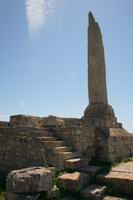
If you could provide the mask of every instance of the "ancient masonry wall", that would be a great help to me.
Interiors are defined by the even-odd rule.
[[[0,121],[0,128],[5,128],[9,127],[9,122]]]
[[[83,157],[85,157],[89,160],[91,160],[93,156],[94,158],[95,148],[95,133],[94,135],[95,130],[94,127],[63,127],[65,128],[61,127],[56,129],[56,137],[65,141],[67,145],[72,146],[74,150],[79,151]]]
[[[133,134],[131,134],[124,129],[120,128],[113,128],[107,129],[107,128],[105,129],[97,129],[96,134],[95,151],[96,159],[100,161],[114,162],[118,162],[125,158],[132,156],[133,156]]]
[[[44,123],[44,122],[43,118],[34,116],[22,115],[15,115],[10,117],[10,121],[9,125],[12,127],[43,127]]]
[[[78,151],[81,155],[89,160],[94,159],[101,161],[106,161],[115,162],[120,160],[129,156],[133,156],[133,135],[128,133],[127,131],[121,128],[95,128],[94,126],[90,126],[86,127],[81,125],[79,119],[69,119],[65,118],[64,120],[59,118],[51,117],[46,118],[45,117],[45,122],[42,127],[42,122],[44,119],[28,116],[17,116],[12,118],[10,122],[6,123],[0,123],[0,170],[8,171],[25,167],[34,166],[45,166],[46,164],[50,165],[54,165],[54,154],[48,146],[38,140],[37,137],[42,136],[42,132],[47,134],[56,136],[58,140],[59,139],[64,140],[65,144],[72,147],[74,151]],[[52,126],[50,127],[50,123]]]
[[[25,167],[35,166],[39,166],[54,165],[54,157],[55,157],[52,151],[48,147],[48,146],[38,140],[37,137],[39,137],[41,132],[34,128],[27,128],[29,127],[23,128],[15,128],[12,127],[8,128],[0,128],[0,170],[7,172],[14,169],[19,169]],[[93,154],[94,156],[94,139],[93,128],[88,130],[89,129],[77,128],[56,128],[56,132],[55,134],[59,140],[60,139],[61,139],[65,141],[67,145],[73,147],[73,150],[78,151],[81,155],[82,156],[87,158],[90,160],[92,156]],[[52,133],[48,132],[50,133],[48,134],[54,134]]]
[[[124,129],[111,129],[110,128],[109,133],[110,136],[108,141],[109,155],[109,160],[113,162],[116,161],[120,161],[124,158],[126,158],[130,156],[133,156],[133,134],[129,134],[129,132],[128,132]]]
[[[51,115],[47,117],[40,117],[24,115],[15,115],[10,117],[10,123],[6,122],[0,122],[0,127],[6,127],[10,125],[10,126],[15,127],[43,127],[54,126],[52,127],[63,126],[67,127],[70,126],[79,126],[81,120],[77,118],[61,118],[54,116]]]
[[[33,133],[32,129],[27,129],[29,128],[24,129],[18,128],[0,128],[0,170],[4,170],[6,172],[15,169],[17,169],[25,167],[34,166],[38,165],[45,166],[45,159],[44,154],[45,156],[45,150],[44,146],[35,139],[35,135]]]
[[[25,167],[36,166],[54,165],[55,160],[54,158],[55,156],[49,147],[43,143],[42,143],[36,138],[43,135],[44,131],[50,136],[52,135],[58,137],[56,138],[64,141],[66,145],[73,147],[73,151],[79,151],[80,155],[89,159],[90,160],[94,154],[95,150],[94,149],[94,140],[95,142],[94,133],[94,127],[89,128],[79,127],[80,121],[79,119],[70,119],[64,118],[62,124],[62,119],[53,117],[49,117],[44,119],[36,117],[18,115],[20,116],[15,116],[11,117],[9,123],[2,123],[2,126],[0,126],[0,170],[7,172],[14,169],[19,169]],[[48,125],[52,124],[52,126]],[[44,122],[46,123],[41,123]]]

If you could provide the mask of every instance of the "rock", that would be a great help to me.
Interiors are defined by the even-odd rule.
[[[41,194],[19,194],[7,192],[6,191],[5,200],[38,200],[40,195]]]
[[[85,198],[86,198],[90,200],[102,200],[103,198],[103,196],[106,190],[106,186],[92,185],[91,185],[87,187],[81,191],[81,195]]]
[[[60,196],[60,192],[59,188],[57,188],[56,184],[51,190],[47,192],[47,198],[50,199],[54,199],[52,198],[58,199]]]
[[[12,171],[8,174],[6,182],[6,190],[7,192],[20,193],[32,193],[39,192],[48,191],[51,189],[52,177],[52,172],[49,170],[43,167],[30,167],[32,168],[27,168],[19,170]]]
[[[81,190],[86,184],[88,184],[90,179],[88,174],[76,172],[72,173],[67,173],[62,175],[58,177],[57,181],[59,188],[62,188],[69,191],[73,191],[72,192]]]

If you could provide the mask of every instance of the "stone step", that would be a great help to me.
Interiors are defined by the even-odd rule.
[[[105,200],[126,200],[127,198],[126,199],[124,198],[115,197],[111,196],[106,196],[102,199]],[[131,200],[131,199],[130,198],[130,200]]]
[[[64,142],[64,141],[55,140],[53,141],[42,141],[40,142],[45,144],[47,148],[51,148],[63,146],[65,145]]]
[[[133,173],[123,172],[116,172],[110,171],[109,173],[103,174],[97,176],[97,182],[101,183],[102,184],[110,184],[108,185],[112,186],[112,191],[117,194],[131,196],[129,197],[133,197]]]
[[[87,163],[86,160],[82,158],[74,158],[66,160],[65,161],[65,167],[70,169],[75,170],[80,169],[87,166],[88,165],[88,161]]]
[[[44,137],[36,137],[37,140],[42,141],[55,141],[55,138],[53,137],[46,136]]]
[[[113,193],[117,194],[121,196],[126,195],[124,196],[128,196],[132,198],[133,198],[133,161],[129,162],[124,162],[120,163],[116,166],[112,168],[110,172],[103,174],[97,176],[97,181],[100,183],[104,184],[108,184],[113,187],[112,188]]]
[[[89,175],[87,174],[82,173],[78,172],[73,172],[75,173],[66,173],[62,175],[57,178],[57,183],[59,188],[63,188],[65,190],[75,192],[80,190],[87,184],[89,184]]]
[[[52,148],[54,149],[52,150],[56,153],[68,151],[72,151],[72,148],[67,146],[61,146],[59,147]]]
[[[48,133],[48,130],[32,130],[27,132],[34,133],[39,133],[37,134],[41,133],[40,134]]]
[[[81,172],[86,173],[90,175],[90,181],[93,182],[96,180],[96,176],[100,173],[101,167],[97,166],[92,166],[88,165],[90,166],[83,167],[78,170]]]
[[[106,186],[94,185],[89,185],[88,187],[84,188],[81,192],[81,196],[87,199],[92,200],[99,200],[103,199],[105,193],[107,189]]]
[[[64,167],[65,165],[65,160],[66,160],[79,157],[79,153],[70,151],[68,152],[58,152],[57,157],[58,166],[60,167]]]
[[[69,159],[76,158],[81,155],[77,152],[69,151],[66,152],[58,152],[58,154],[59,158],[64,160],[64,161]]]
[[[48,137],[49,136],[49,132],[47,131],[33,131],[30,133],[32,133],[34,137]]]

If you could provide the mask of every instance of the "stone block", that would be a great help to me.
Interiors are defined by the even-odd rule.
[[[40,195],[41,194],[18,194],[14,193],[6,192],[5,196],[5,200],[38,200]]]
[[[81,168],[80,171],[81,172],[85,173],[90,175],[90,180],[93,181],[94,181],[99,172],[100,172],[101,168],[102,167],[94,166],[86,166],[88,167]]]
[[[102,199],[104,200],[126,200],[124,198],[120,198],[116,197],[107,196]]]
[[[51,189],[52,177],[52,172],[49,170],[43,167],[30,167],[32,168],[27,168],[19,170],[12,171],[8,174],[6,182],[6,190],[7,192],[20,193],[33,193],[37,192],[48,191]]]
[[[112,187],[113,191],[117,194],[126,195],[132,197],[133,197],[133,162],[126,162],[128,163],[123,163],[111,169],[111,171],[109,173],[103,174],[97,176],[97,181],[102,184],[107,184],[112,185]]]
[[[88,162],[85,162],[87,161],[81,158],[73,158],[75,159],[70,159],[65,161],[65,167],[68,168],[75,170],[75,169],[79,169],[83,167],[87,166]]]
[[[62,175],[58,177],[57,181],[59,188],[62,188],[66,190],[74,192],[77,191],[81,190],[86,184],[88,184],[90,179],[88,174],[76,172],[72,173],[67,173]]]
[[[103,196],[106,190],[106,186],[92,185],[90,185],[81,191],[81,195],[85,198],[91,200],[102,200],[103,198]]]

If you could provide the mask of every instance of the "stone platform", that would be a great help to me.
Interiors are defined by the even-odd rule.
[[[116,193],[129,196],[129,197],[133,197],[133,161],[130,162],[122,163],[118,165],[115,167],[113,167],[109,173],[103,174],[98,176],[97,179],[98,182],[103,184],[107,184],[111,186],[113,186],[113,191]]]

